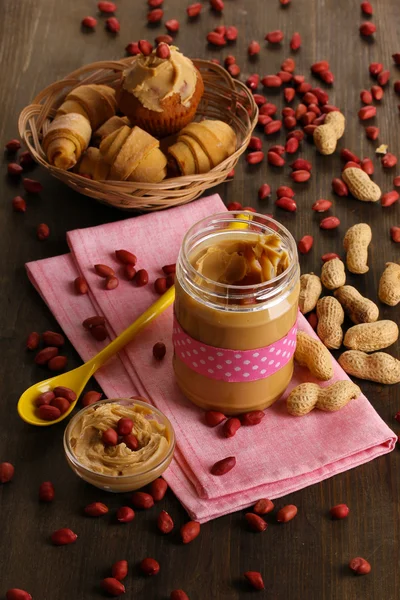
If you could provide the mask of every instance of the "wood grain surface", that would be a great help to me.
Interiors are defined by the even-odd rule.
[[[141,514],[128,526],[115,525],[115,509],[125,501],[82,483],[66,465],[62,445],[63,425],[40,429],[25,425],[14,410],[19,396],[24,389],[47,374],[33,364],[32,355],[25,351],[25,338],[30,331],[59,330],[54,319],[28,281],[24,271],[24,262],[67,252],[65,233],[69,230],[123,219],[129,216],[75,193],[37,167],[33,172],[45,188],[39,196],[27,196],[27,214],[13,213],[11,206],[12,197],[23,192],[21,185],[7,177],[5,154],[1,182],[0,254],[1,270],[0,321],[0,461],[7,460],[16,465],[14,482],[0,487],[0,599],[11,586],[28,590],[35,600],[92,600],[103,597],[98,585],[116,559],[129,559],[130,569],[125,597],[134,600],[168,600],[171,589],[183,588],[192,600],[236,600],[257,597],[275,600],[397,600],[400,596],[399,541],[399,487],[400,457],[399,450],[360,467],[278,500],[276,504],[296,503],[299,515],[288,525],[271,524],[264,534],[249,533],[244,521],[244,510],[203,525],[200,537],[188,546],[181,546],[178,533],[166,538],[156,532],[155,520],[159,507]],[[235,55],[244,79],[251,73],[277,73],[284,58],[294,55],[297,73],[302,73],[316,86],[320,82],[309,74],[311,62],[328,59],[336,81],[329,92],[331,101],[342,108],[347,118],[346,132],[338,148],[348,147],[361,157],[370,156],[375,164],[375,180],[385,192],[391,190],[393,177],[400,169],[383,170],[374,152],[378,142],[388,144],[391,151],[400,155],[399,114],[392,81],[400,78],[400,70],[392,64],[391,53],[400,52],[400,9],[398,0],[372,0],[377,31],[371,40],[361,38],[357,29],[364,18],[357,0],[294,0],[285,8],[276,0],[226,0],[223,15],[211,11],[204,0],[202,16],[190,23],[186,16],[187,0],[165,0],[165,19],[178,18],[182,26],[175,41],[188,56],[207,58]],[[17,136],[17,118],[21,109],[45,86],[85,63],[123,56],[126,43],[166,32],[164,26],[146,26],[147,3],[143,0],[117,0],[121,31],[117,36],[106,31],[95,1],[63,2],[52,0],[2,0],[0,26],[0,122],[0,143]],[[377,300],[377,285],[386,261],[399,260],[400,246],[390,240],[389,227],[400,224],[399,202],[389,208],[335,196],[331,189],[331,178],[340,175],[342,164],[338,153],[330,157],[319,156],[310,142],[304,141],[298,155],[311,160],[314,172],[308,184],[296,184],[297,214],[286,213],[274,206],[276,187],[290,182],[288,165],[278,170],[265,163],[250,168],[242,158],[233,181],[215,188],[225,202],[238,201],[274,215],[299,239],[304,234],[315,235],[314,249],[300,260],[303,272],[319,272],[321,254],[331,251],[343,254],[342,239],[347,227],[359,222],[369,222],[374,233],[370,251],[370,271],[364,276],[348,276],[348,281],[373,300]],[[367,70],[371,61],[382,61],[392,77],[374,120],[380,129],[379,142],[368,141],[357,115],[360,90],[374,84]],[[400,408],[399,387],[359,382],[375,409],[396,433],[400,430],[393,416]],[[207,47],[206,34],[219,24],[236,25],[239,31],[238,41],[221,50]],[[310,209],[313,202],[321,197],[333,200],[332,213],[341,219],[339,230],[319,231],[321,216]],[[79,534],[76,545],[57,549],[48,542],[52,530],[68,526]],[[146,579],[138,574],[137,564],[146,556],[156,557],[162,567],[159,576]],[[82,516],[83,506],[95,500],[107,502],[111,515],[97,520]],[[373,571],[365,577],[355,577],[346,566],[355,555],[369,559]],[[171,492],[161,504],[180,526],[188,517]],[[56,487],[56,501],[49,506],[38,503],[38,484],[51,479]],[[263,592],[253,592],[242,578],[245,570],[261,570],[267,589]],[[351,508],[349,520],[334,522],[327,516],[330,507],[345,501]],[[285,31],[285,41],[276,47],[266,45],[264,33],[277,29]],[[88,14],[99,18],[96,32],[83,32],[79,21]],[[304,44],[295,55],[289,52],[289,39],[294,31],[300,31]],[[259,204],[256,191],[264,181],[272,185],[273,196]],[[36,240],[36,226],[45,221],[52,231],[48,242]],[[250,61],[246,49],[252,38],[261,42],[261,54]],[[400,309],[380,305],[381,317],[399,321]],[[264,148],[284,140],[283,132],[266,138],[261,130]],[[67,347],[70,368],[81,363],[72,346]],[[282,108],[282,92],[267,92],[268,99]],[[398,343],[388,350],[399,357]]]

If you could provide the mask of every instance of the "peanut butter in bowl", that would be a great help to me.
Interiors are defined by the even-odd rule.
[[[146,485],[161,475],[170,463],[174,452],[175,438],[171,424],[165,416],[155,408],[138,399],[122,399],[103,400],[79,411],[67,426],[64,436],[64,446],[68,463],[78,476],[94,486],[113,492],[124,492],[136,490]],[[128,430],[121,436],[120,423],[130,423]]]

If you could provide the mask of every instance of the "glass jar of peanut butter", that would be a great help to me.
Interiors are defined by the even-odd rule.
[[[291,380],[293,369],[293,356],[295,348],[299,289],[299,265],[295,241],[287,229],[271,218],[258,214],[231,212],[209,216],[196,224],[187,232],[183,241],[177,264],[173,335],[174,349],[174,369],[178,385],[188,399],[205,410],[218,410],[226,414],[235,414],[267,408],[280,397]]]

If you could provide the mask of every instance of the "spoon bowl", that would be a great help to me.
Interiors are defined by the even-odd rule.
[[[90,360],[74,370],[49,378],[33,385],[24,392],[19,399],[17,408],[19,416],[27,423],[38,426],[46,426],[55,424],[66,418],[73,410],[88,380],[106,361],[117,353],[135,337],[144,327],[150,323],[167,308],[173,303],[175,295],[175,288],[171,287],[124,331]],[[57,386],[67,387],[76,393],[77,399],[71,403],[67,411],[57,419],[50,421],[43,420],[36,415],[37,408],[35,402],[38,396],[44,392],[53,390]]]

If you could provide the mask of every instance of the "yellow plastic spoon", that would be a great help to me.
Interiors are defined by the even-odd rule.
[[[40,426],[52,425],[61,421],[69,415],[74,408],[77,401],[88,380],[107,360],[117,353],[126,345],[145,327],[173,303],[175,295],[175,288],[171,287],[135,321],[128,328],[90,360],[78,368],[35,384],[26,390],[19,399],[17,409],[21,418],[29,424]],[[53,389],[58,386],[63,386],[71,389],[77,394],[77,400],[71,403],[70,408],[55,421],[46,421],[39,418],[36,413],[35,399],[42,393]]]

